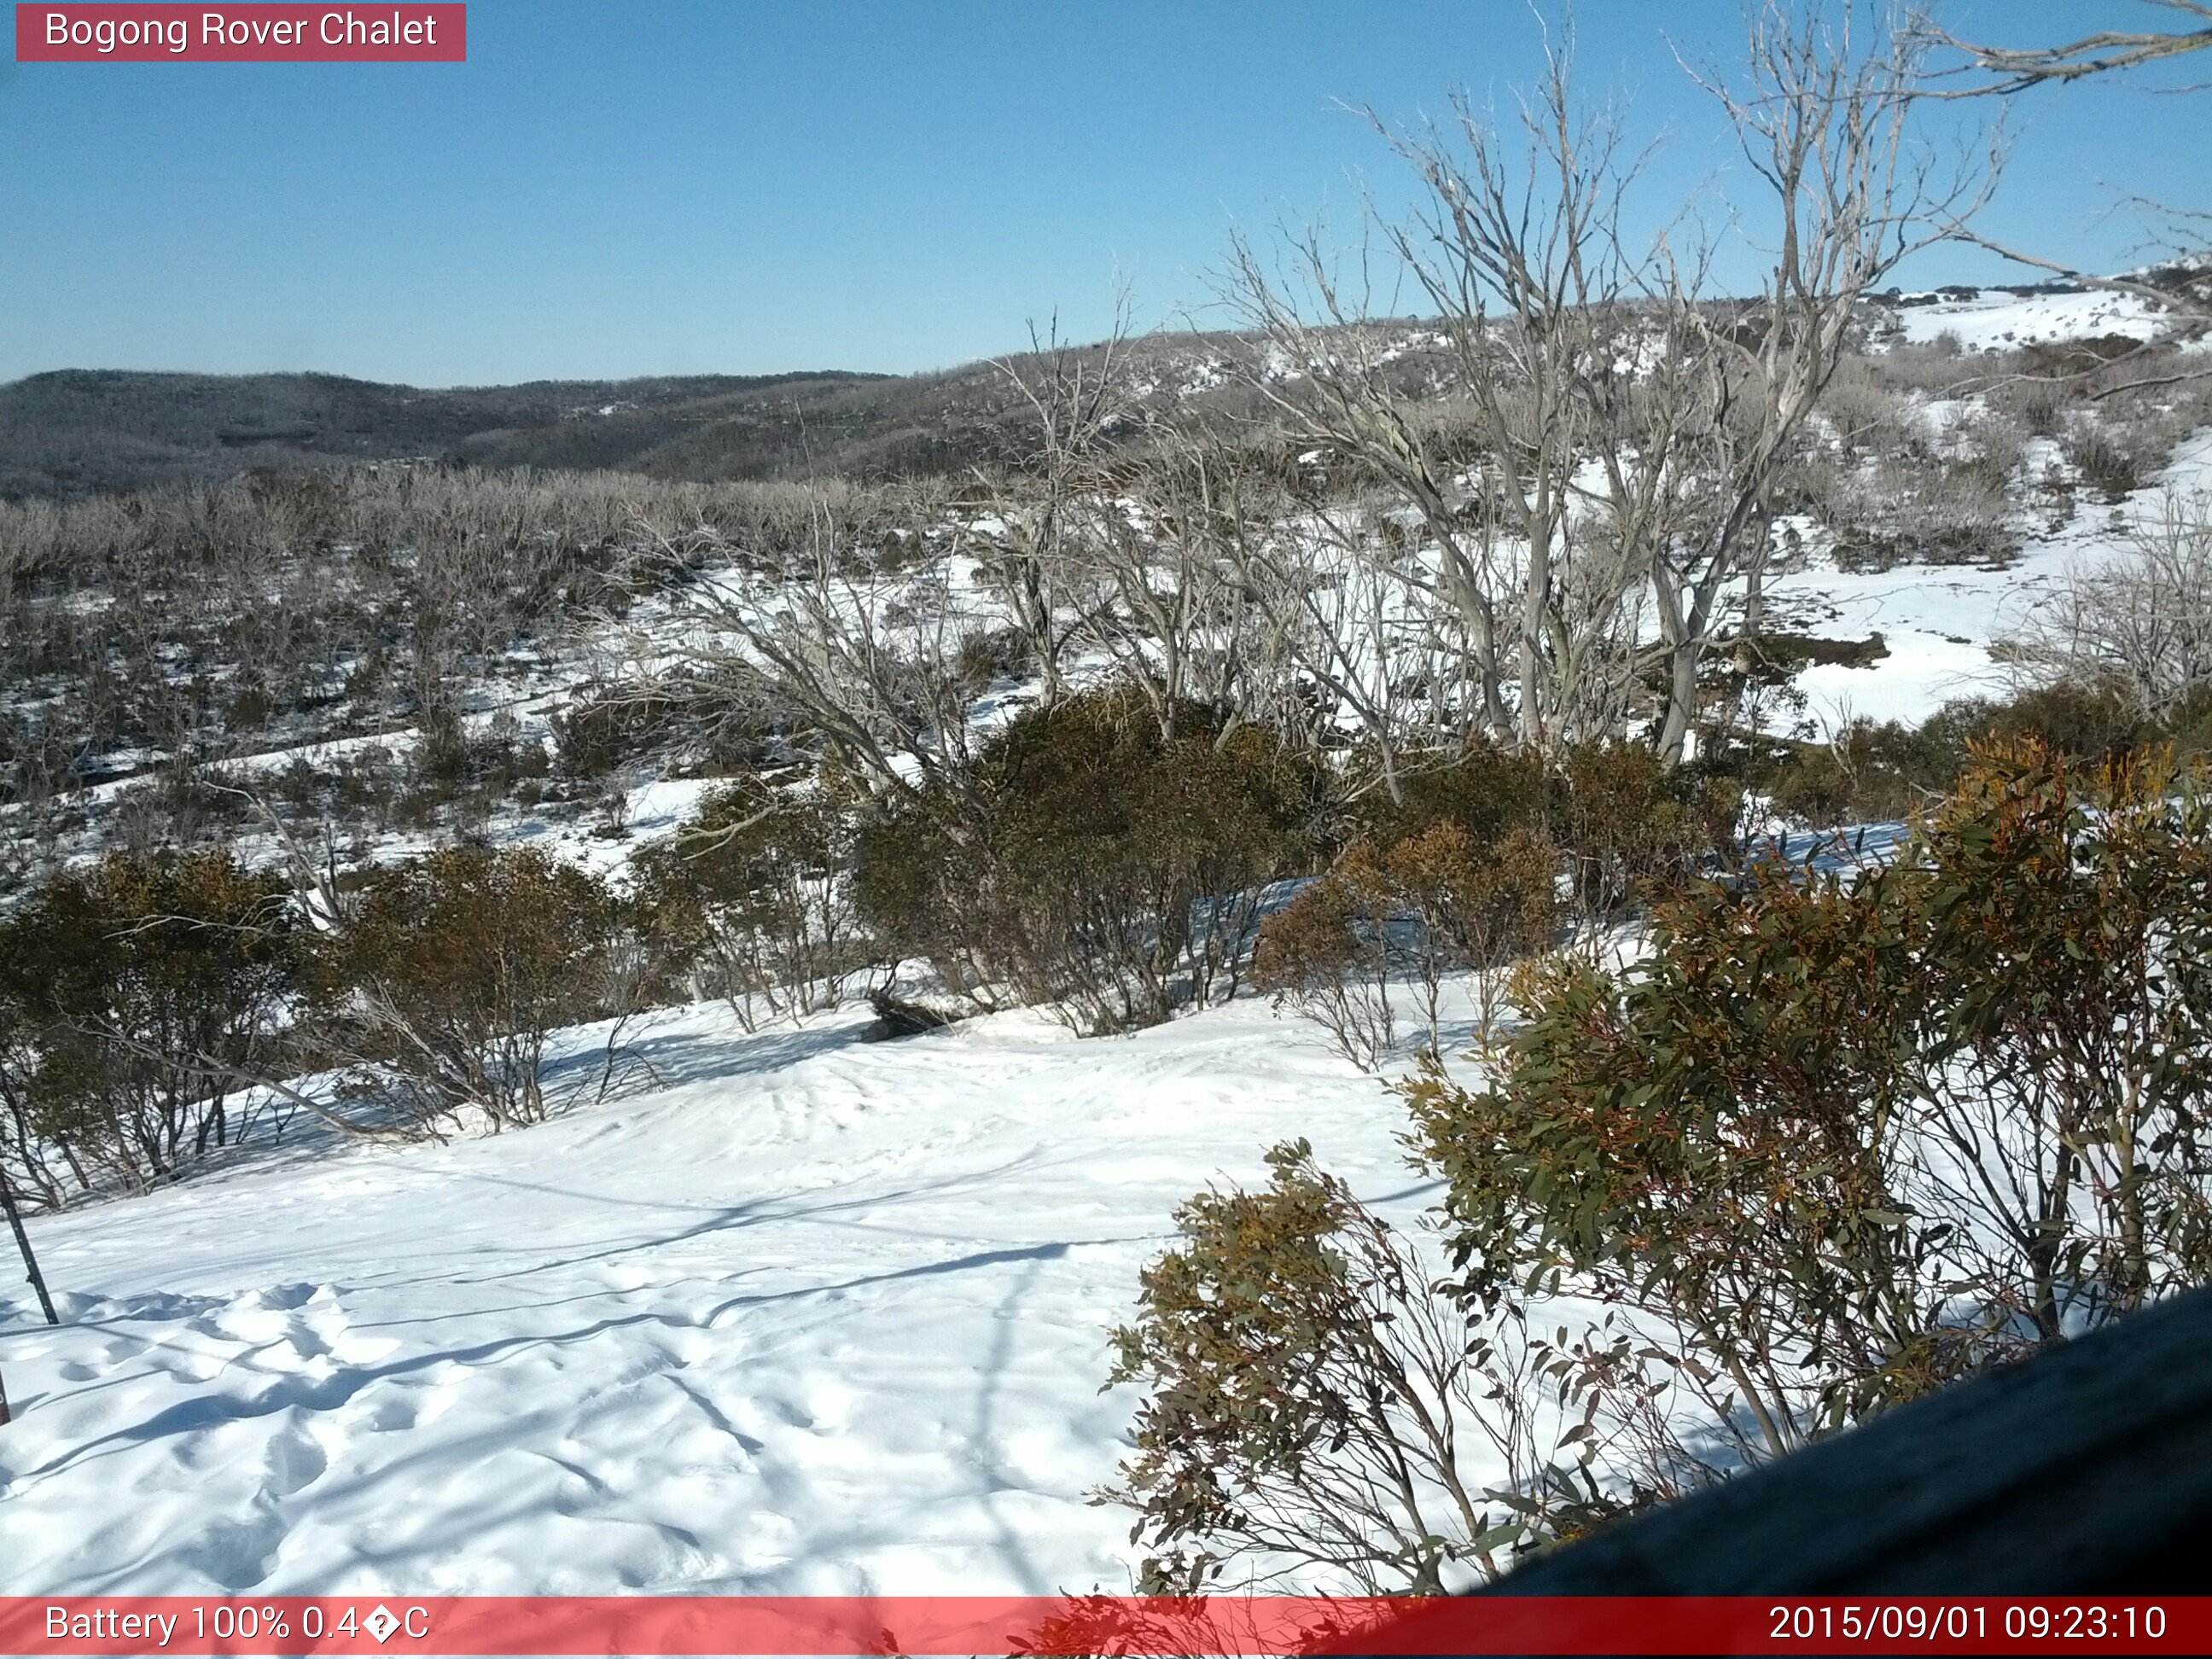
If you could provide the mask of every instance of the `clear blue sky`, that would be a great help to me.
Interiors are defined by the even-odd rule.
[[[0,380],[56,367],[325,370],[432,386],[640,374],[944,367],[1012,347],[1054,310],[1076,337],[1101,332],[1116,270],[1129,274],[1147,321],[1201,306],[1229,232],[1324,210],[1348,226],[1361,189],[1396,190],[1391,160],[1340,99],[1405,120],[1441,107],[1454,84],[1502,97],[1538,68],[1537,14],[1522,0],[1161,0],[811,3],[798,0],[471,0],[469,63],[455,65],[0,65]],[[2106,269],[2125,263],[2141,228],[2107,212],[2125,190],[2212,207],[2212,93],[2158,97],[2150,80],[2040,93],[2023,103],[2008,182],[1986,224],[1992,234]],[[1732,185],[1711,106],[1675,68],[1667,44],[1726,53],[1740,34],[1737,0],[1587,0],[1576,9],[1585,85],[1623,88],[1639,131],[1668,136],[1650,179],[1655,199]],[[2018,44],[2172,19],[2136,0],[1978,0],[1946,13],[1955,27]],[[1989,261],[1952,252],[1916,273],[1924,282],[1996,275]]]

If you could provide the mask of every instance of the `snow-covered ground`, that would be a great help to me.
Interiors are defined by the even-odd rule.
[[[1037,1592],[1130,1587],[1129,1516],[1086,1501],[1122,1454],[1133,1396],[1103,1393],[1109,1328],[1132,1314],[1139,1267],[1167,1242],[1176,1205],[1208,1181],[1253,1181],[1268,1146],[1297,1134],[1395,1218],[1411,1221],[1433,1194],[1402,1161],[1400,1103],[1333,1053],[1317,1029],[1248,1000],[1127,1038],[1077,1042],[1039,1014],[1000,1015],[902,1042],[864,1042],[864,1008],[749,1035],[711,1006],[658,1015],[635,1041],[644,1061],[608,1099],[533,1129],[435,1147],[289,1146],[176,1189],[30,1223],[67,1322],[49,1330],[0,1255],[0,1364],[18,1419],[0,1434],[0,1593]],[[2212,434],[2199,434],[2149,487],[2118,507],[2087,498],[2056,529],[2022,520],[2020,553],[2002,564],[1844,571],[1821,546],[1769,582],[1770,625],[1837,641],[1881,635],[1888,653],[1866,667],[1813,666],[1798,678],[1813,720],[1921,720],[1947,699],[2004,687],[1992,648],[2070,567],[2115,551],[2165,489],[2212,489]],[[1906,339],[1954,333],[1972,349],[2162,327],[2138,301],[2107,295],[1990,294],[1899,310]],[[577,811],[504,813],[494,838],[542,845],[609,875],[697,809],[704,780],[632,780],[619,836]],[[581,667],[556,660],[471,713],[538,742]],[[256,774],[412,735],[387,733],[271,752],[240,764]],[[664,646],[677,627],[659,599],[632,617],[632,632]],[[1004,690],[975,711],[986,728],[1020,706]],[[425,837],[392,834],[372,850],[395,858]]]
[[[1077,1042],[1036,1014],[1002,1015],[905,1042],[861,1042],[865,1009],[746,1036],[713,1006],[663,1016],[641,1044],[659,1078],[540,1127],[451,1145],[304,1155],[31,1224],[66,1322],[49,1330],[18,1285],[0,1304],[0,1366],[19,1417],[0,1437],[0,1593],[603,1593],[614,1589],[763,1593],[981,1593],[1130,1589],[1127,1512],[1085,1502],[1116,1465],[1133,1398],[1105,1394],[1108,1329],[1132,1310],[1139,1267],[1162,1247],[1176,1204],[1214,1176],[1253,1181],[1273,1141],[1301,1133],[1364,1194],[1409,1219],[1429,1194],[1400,1159],[1398,1103],[1329,1051],[1314,1028],[1248,1000],[1127,1038]]]
[[[1904,341],[1917,344],[1929,343],[1948,333],[1969,350],[1998,350],[2064,340],[2116,336],[2149,340],[2166,332],[2170,317],[2136,295],[2108,289],[2016,295],[2004,289],[1979,289],[1975,298],[1947,298],[1930,303],[1897,307],[1895,313]]]
[[[2212,492],[2212,431],[2184,441],[2163,471],[2118,506],[2083,499],[2074,516],[2055,531],[2027,536],[2017,556],[1999,564],[1904,565],[1885,571],[1839,569],[1824,550],[1814,550],[1799,567],[1769,579],[1771,625],[1832,639],[1862,639],[1880,633],[1889,653],[1866,665],[1816,665],[1802,670],[1795,682],[1807,699],[1807,712],[1821,729],[1842,726],[1855,717],[1915,723],[1950,699],[2002,693],[2010,682],[1990,647],[2020,628],[2071,568],[2091,565],[2124,549],[2135,526],[2159,513],[2166,493]]]

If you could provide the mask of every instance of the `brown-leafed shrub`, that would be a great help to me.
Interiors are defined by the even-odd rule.
[[[1332,872],[1305,885],[1288,905],[1263,921],[1252,963],[1255,988],[1322,1025],[1340,1053],[1363,1070],[1375,1070],[1391,1044],[1395,1025],[1389,987],[1395,963],[1389,943],[1389,897],[1376,881],[1372,856],[1363,842],[1346,853]]]
[[[1726,781],[1667,769],[1647,746],[1622,743],[1579,744],[1565,751],[1553,776],[1547,818],[1549,835],[1565,854],[1572,902],[1584,924],[1595,923],[1666,893],[1728,850],[1741,808],[1741,792]]]
[[[1408,981],[1418,1000],[1431,1053],[1442,1046],[1442,996],[1447,975],[1469,969],[1478,1042],[1488,1044],[1497,1029],[1501,969],[1516,957],[1548,945],[1558,918],[1559,852],[1531,829],[1517,827],[1486,846],[1456,822],[1445,818],[1378,853],[1366,842],[1353,844],[1328,872],[1263,924],[1254,962],[1254,984],[1325,1026],[1341,1053],[1364,1069],[1374,1069],[1390,1044],[1395,1022],[1389,989],[1394,979]]]
[[[1653,954],[1620,975],[1562,960],[1527,986],[1530,1020],[1500,1078],[1476,1091],[1434,1073],[1410,1087],[1422,1157],[1446,1182],[1454,1251],[1470,1297],[1540,1280],[1634,1312],[1668,1375],[1697,1402],[1696,1428],[1650,1442],[1657,1474],[1680,1482],[1766,1459],[1977,1369],[2057,1342],[2212,1273],[2212,808],[2205,777],[2148,759],[2085,769],[2033,744],[1985,750],[1894,865],[1847,878],[1766,866],[1737,888],[1705,885],[1662,908]]]
[[[1576,1535],[1620,1513],[1761,1462],[1965,1376],[2060,1342],[2212,1278],[2212,778],[2146,757],[2085,767],[2036,744],[1987,748],[1893,864],[1844,878],[1773,866],[1682,891],[1659,907],[1652,953],[1622,971],[1557,955],[1522,972],[1527,1024],[1485,1087],[1469,1087],[1436,1067],[1406,1086],[1419,1160],[1444,1183],[1443,1278],[1296,1145],[1277,1148],[1265,1191],[1200,1194],[1178,1215],[1182,1238],[1144,1273],[1138,1316],[1118,1334],[1115,1378],[1146,1389],[1115,1499],[1136,1509],[1148,1590],[1183,1595],[1226,1577],[1328,1574],[1366,1591],[1448,1587],[1447,1572],[1489,1571],[1500,1547]]]
[[[1492,1573],[1519,1548],[1588,1530],[1625,1506],[1592,1483],[1589,1468],[1605,1449],[1594,1409],[1626,1370],[1625,1346],[1612,1336],[1551,1340],[1533,1331],[1509,1298],[1472,1314],[1432,1288],[1438,1265],[1359,1201],[1299,1140],[1273,1148],[1265,1190],[1200,1193],[1177,1212],[1180,1242],[1143,1271],[1137,1317],[1116,1332],[1114,1379],[1146,1388],[1119,1483],[1103,1495],[1139,1512],[1133,1539],[1148,1548],[1139,1591],[1173,1596],[1282,1578],[1367,1594],[1436,1594],[1457,1580]]]
[[[1486,848],[1455,825],[1442,824],[1393,848],[1385,866],[1419,926],[1422,944],[1415,965],[1433,1052],[1440,1047],[1438,1000],[1441,975],[1455,969],[1470,969],[1476,1038],[1486,1048],[1496,1039],[1503,970],[1517,959],[1547,946],[1559,919],[1559,852],[1534,830],[1518,827]]]

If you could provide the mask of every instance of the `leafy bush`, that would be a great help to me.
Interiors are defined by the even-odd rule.
[[[1152,1024],[1234,985],[1258,923],[1262,887],[1304,865],[1319,794],[1316,775],[1272,732],[1250,724],[1231,728],[1202,708],[1179,708],[1171,739],[1138,696],[1108,690],[1027,712],[985,744],[967,773],[900,802],[860,833],[856,891],[864,918],[893,953],[927,957],[953,991],[986,1002],[1000,991],[1058,1009],[1076,1029],[1096,1034]]]
[[[1816,826],[1902,819],[1932,805],[1955,787],[1978,744],[2028,739],[2046,744],[2058,755],[2093,763],[2118,758],[2163,735],[2160,727],[2137,713],[2118,686],[2063,679],[2001,699],[1970,698],[1949,702],[1919,726],[1856,720],[1823,744],[1804,744],[1790,751],[1779,763],[1753,772],[1779,811],[1796,821]],[[2197,711],[2186,710],[2166,730],[2187,733]]]
[[[1446,975],[1469,969],[1478,1043],[1492,1042],[1504,1002],[1503,974],[1516,957],[1545,947],[1559,923],[1562,889],[1584,939],[1595,940],[1605,923],[1735,858],[1742,802],[1741,787],[1728,778],[1664,766],[1646,746],[1616,743],[1569,747],[1549,775],[1535,759],[1477,750],[1452,766],[1407,778],[1399,799],[1358,803],[1353,819],[1391,827],[1397,838],[1354,841],[1328,872],[1263,925],[1254,966],[1255,985],[1325,1026],[1340,1051],[1364,1070],[1376,1067],[1395,1030],[1389,985],[1407,981],[1419,1000],[1432,1053],[1442,1045],[1442,987]]]
[[[1375,791],[1349,805],[1347,842],[1363,838],[1378,846],[1390,846],[1445,822],[1458,825],[1478,842],[1490,843],[1516,826],[1540,826],[1544,820],[1548,786],[1540,757],[1481,745],[1451,758],[1449,764],[1411,769],[1401,777],[1398,797]]]
[[[1742,803],[1740,790],[1729,781],[1685,769],[1669,769],[1644,744],[1608,743],[1579,744],[1565,751],[1552,782],[1547,819],[1551,838],[1564,850],[1572,903],[1587,926],[1666,894],[1732,849]]]
[[[1406,1087],[1418,1160],[1446,1187],[1439,1219],[1452,1267],[1441,1277],[1296,1145],[1276,1149],[1265,1191],[1200,1194],[1178,1214],[1182,1239],[1144,1273],[1138,1316],[1116,1335],[1115,1378],[1146,1389],[1115,1499],[1135,1509],[1149,1589],[1185,1594],[1239,1567],[1252,1577],[1327,1572],[1364,1590],[1428,1588],[1500,1565],[1499,1551],[1579,1534],[1619,1514],[1769,1459],[1960,1377],[2070,1338],[2212,1275],[2212,775],[2147,757],[2085,765],[2039,744],[1984,749],[1896,864],[1848,879],[1771,866],[1685,889],[1658,906],[1652,954],[1621,972],[1560,955],[1526,966],[1516,990],[1530,1018],[1486,1087],[1466,1087],[1435,1066]],[[1606,1304],[1607,1318],[1535,1334],[1542,1297]]]
[[[1359,1594],[1438,1593],[1454,1578],[1495,1571],[1510,1550],[1587,1528],[1620,1507],[1592,1486],[1588,1469],[1600,1449],[1592,1409],[1620,1366],[1617,1343],[1547,1341],[1504,1303],[1471,1328],[1462,1310],[1430,1289],[1435,1268],[1410,1242],[1370,1211],[1298,1141],[1273,1148],[1265,1191],[1199,1194],[1176,1213],[1181,1242],[1144,1270],[1137,1318],[1115,1333],[1114,1381],[1146,1388],[1119,1483],[1103,1495],[1139,1512],[1132,1540],[1148,1547],[1139,1593],[1187,1595],[1210,1586],[1233,1565],[1257,1581],[1314,1570]],[[1473,1468],[1477,1457],[1504,1478],[1486,1485]]]
[[[2212,1165],[2202,1145],[2212,1070],[2212,801],[2203,777],[2147,760],[2087,769],[2038,744],[1987,750],[1897,864],[1853,880],[1765,867],[1736,889],[1708,884],[1662,908],[1653,955],[1621,975],[1562,962],[1529,976],[1530,1023],[1492,1087],[1470,1091],[1434,1073],[1410,1088],[1422,1158],[1446,1182],[1454,1253],[1468,1296],[1540,1281],[1632,1310],[1729,1454],[1717,1461],[1674,1434],[1641,1473],[1655,1481],[1709,1478],[1732,1460],[1759,1462],[1966,1373],[2075,1334],[2212,1273]]]
[[[59,874],[0,926],[0,1024],[12,1026],[9,1090],[21,1155],[39,1161],[34,1144],[52,1149],[86,1189],[104,1180],[135,1189],[179,1176],[192,1160],[244,1136],[251,1122],[234,1115],[238,1092],[277,1045],[299,969],[298,940],[283,882],[244,870],[224,851],[156,858],[112,855],[88,869]],[[47,1181],[27,1178],[31,1188],[52,1191]]]
[[[466,846],[441,850],[369,878],[350,917],[318,946],[321,1006],[341,1053],[361,1061],[365,1082],[393,1088],[418,1121],[450,1120],[473,1108],[494,1127],[539,1121],[550,1109],[541,1075],[547,1039],[554,1030],[618,1012],[611,998],[623,961],[622,908],[604,884],[531,848],[507,852]]]
[[[1448,823],[1464,834],[1472,849],[1492,849],[1518,828],[1560,849],[1577,908],[1588,921],[1607,918],[1655,896],[1732,848],[1742,804],[1735,782],[1692,769],[1669,769],[1644,744],[1607,742],[1569,745],[1547,769],[1540,757],[1488,748],[1474,749],[1446,766],[1408,773],[1396,800],[1379,794],[1356,802],[1348,811],[1352,836],[1389,848]]]
[[[1413,965],[1429,1028],[1431,1052],[1441,1047],[1438,1008],[1439,980],[1449,970],[1472,969],[1477,1038],[1486,1047],[1494,1039],[1499,1007],[1500,972],[1516,959],[1547,946],[1558,923],[1559,852],[1534,830],[1516,828],[1490,846],[1481,846],[1459,827],[1445,823],[1393,848],[1387,868],[1419,926],[1419,949]]]
[[[1394,1020],[1388,987],[1393,979],[1410,979],[1421,1005],[1431,1052],[1441,1045],[1441,999],[1444,977],[1470,969],[1479,1037],[1489,1041],[1498,1013],[1498,969],[1548,941],[1557,921],[1559,852],[1529,828],[1516,828],[1486,846],[1455,820],[1443,819],[1377,854],[1368,842],[1356,842],[1326,875],[1304,887],[1291,904],[1263,922],[1254,961],[1254,984],[1325,1025],[1340,1051],[1364,1070],[1375,1067],[1391,1039]]]
[[[834,1006],[866,951],[848,887],[852,833],[848,813],[823,787],[796,788],[745,782],[714,793],[672,842],[651,848],[633,861],[640,891],[677,959],[705,969],[696,988],[724,998],[750,1030],[762,1010],[778,1016]]]
[[[1372,854],[1358,842],[1334,869],[1302,889],[1288,906],[1263,921],[1252,965],[1255,988],[1324,1027],[1339,1052],[1363,1070],[1376,1070],[1393,1039],[1395,1021],[1389,989],[1395,965],[1390,948],[1389,897],[1376,879]]]

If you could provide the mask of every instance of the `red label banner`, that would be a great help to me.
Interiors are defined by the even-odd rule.
[[[0,1654],[13,1656],[411,1655],[866,1656],[1022,1655],[1289,1656],[1310,1652],[1502,1655],[1939,1653],[2014,1654],[2048,1650],[2185,1654],[2212,1651],[2212,1598],[1493,1597],[1410,1599],[1290,1597],[792,1597],[416,1598],[392,1595],[240,1600],[163,1597],[0,1597]]]
[[[15,5],[15,55],[18,62],[462,62],[466,58],[466,6],[463,3],[21,3]]]

